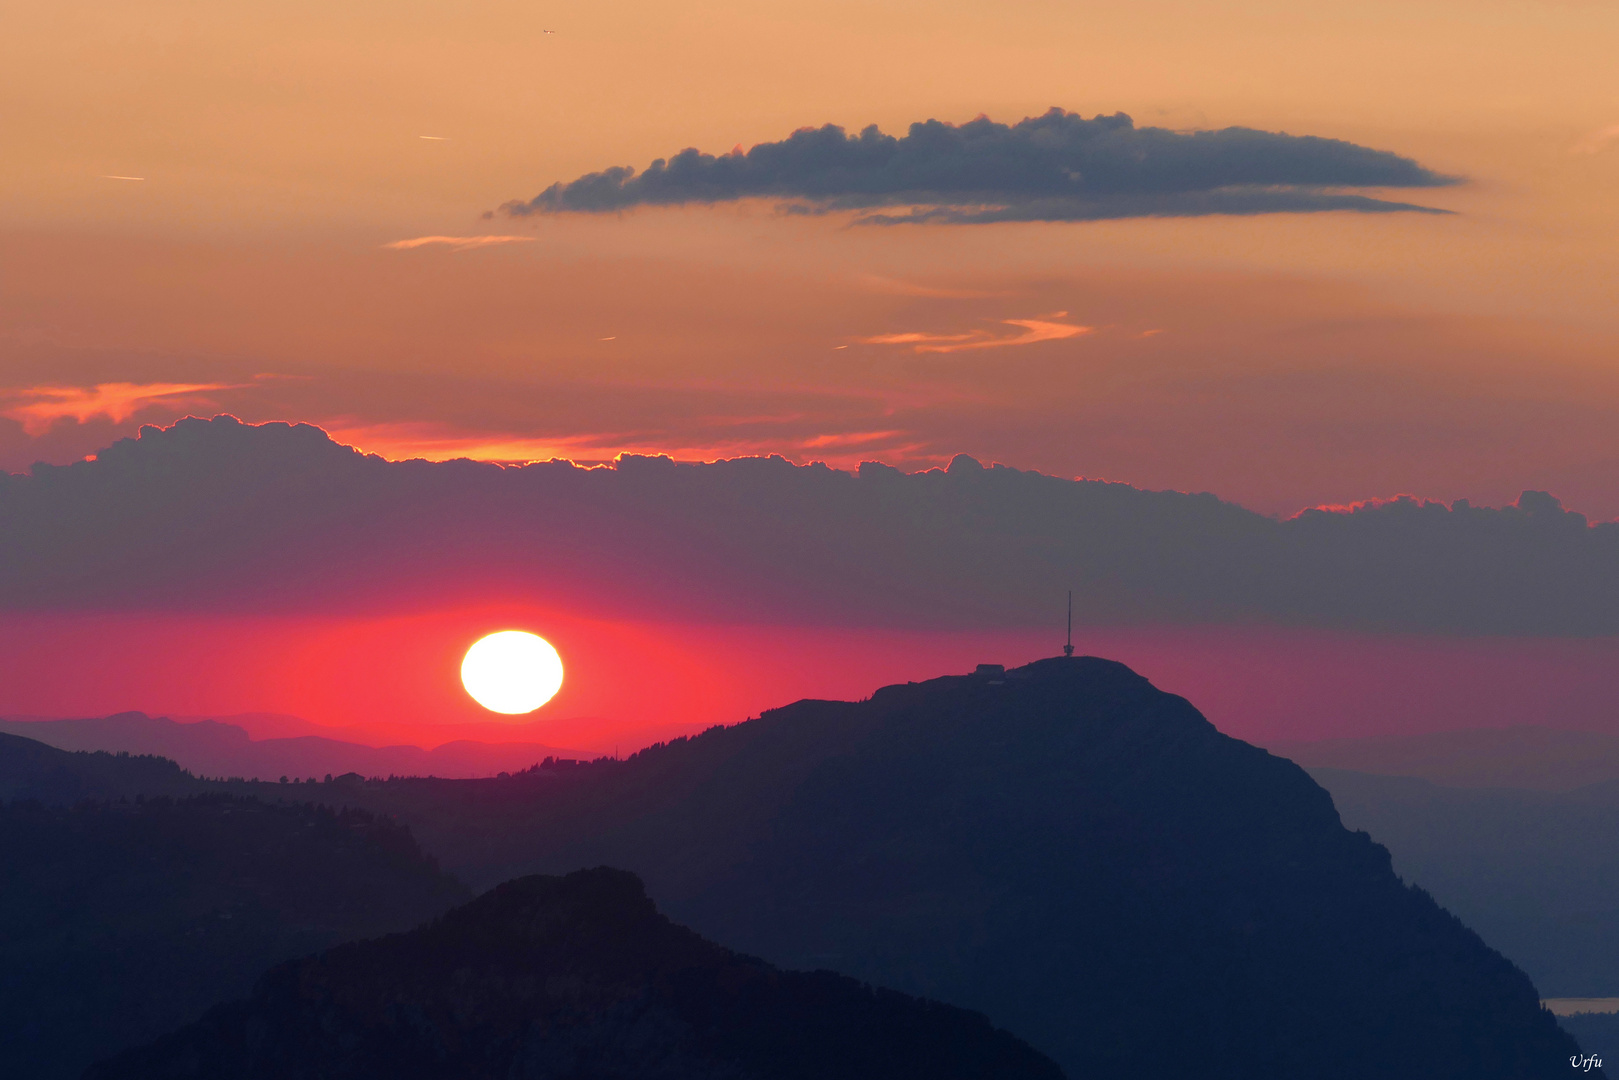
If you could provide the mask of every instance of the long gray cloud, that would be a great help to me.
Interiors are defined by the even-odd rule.
[[[507,202],[500,210],[508,215],[615,212],[642,205],[713,203],[756,197],[779,200],[798,213],[907,207],[901,214],[868,213],[859,220],[874,224],[925,222],[1072,221],[1128,217],[1323,211],[1327,210],[1444,212],[1342,189],[1431,188],[1458,182],[1399,155],[1339,140],[1239,128],[1186,132],[1137,125],[1123,113],[1089,119],[1057,108],[1008,126],[982,117],[959,126],[935,120],[913,124],[903,138],[883,134],[873,125],[852,136],[836,125],[802,129],[780,141],[717,157],[689,148],[642,171],[618,166],[552,185],[531,200]]]
[[[1143,491],[1124,484],[1062,479],[959,459],[948,470],[909,474],[871,463],[852,473],[764,458],[681,466],[662,458],[625,458],[614,468],[582,469],[561,461],[512,469],[472,462],[390,463],[340,446],[309,425],[246,425],[222,418],[188,421],[112,445],[94,460],[0,477],[0,610],[83,608],[336,611],[497,595],[545,598],[601,612],[816,623],[974,628],[1045,624],[1065,590],[1074,588],[1077,617],[1087,624],[1252,623],[1466,634],[1590,635],[1619,633],[1619,524],[1593,525],[1541,492],[1499,509],[1404,500],[1277,521],[1206,494]]]

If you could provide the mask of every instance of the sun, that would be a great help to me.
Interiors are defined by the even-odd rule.
[[[489,634],[473,644],[466,654],[461,666],[462,683],[471,697],[489,711],[512,715],[529,713],[541,707],[557,693],[563,683],[563,666],[557,651],[545,639],[526,631],[510,630]]]

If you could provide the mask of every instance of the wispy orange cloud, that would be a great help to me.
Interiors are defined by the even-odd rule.
[[[996,336],[983,331],[949,335],[914,332],[886,334],[860,339],[861,344],[910,344],[917,353],[948,353],[966,350],[1016,346],[1069,338],[1093,332],[1093,327],[1054,321],[1067,316],[1067,312],[1057,312],[1037,319],[1014,319],[1000,320],[1004,325],[1022,328],[1022,333]]]
[[[898,430],[855,432],[819,435],[799,442],[799,447],[806,449],[836,449],[857,447],[876,442],[886,441],[905,436],[906,432]]]
[[[390,460],[410,460],[445,461],[465,458],[500,463],[523,463],[561,458],[572,460],[597,460],[603,458],[598,452],[589,452],[588,439],[569,438],[537,439],[494,433],[473,433],[457,432],[442,425],[426,423],[328,424],[322,425],[334,440]]]
[[[1336,514],[1352,514],[1368,510],[1377,510],[1384,507],[1403,503],[1407,504],[1427,506],[1431,505],[1444,506],[1448,509],[1450,505],[1440,500],[1427,499],[1408,493],[1403,493],[1390,497],[1376,497],[1345,503],[1323,503],[1307,507],[1291,516],[1297,519],[1312,511]]]
[[[711,462],[728,458],[780,454],[800,461],[819,460],[838,467],[859,465],[862,449],[885,443],[885,454],[898,450],[907,459],[914,457],[920,446],[896,442],[909,434],[899,430],[852,431],[784,438],[722,440],[706,445],[689,445],[622,432],[552,438],[530,438],[514,434],[459,431],[441,424],[405,422],[376,424],[329,423],[322,426],[334,440],[390,460],[448,461],[462,458],[504,464],[522,464],[560,459],[583,465],[607,464],[624,455],[666,456],[682,462]]]
[[[431,245],[447,245],[453,251],[471,250],[496,245],[532,242],[536,237],[507,235],[455,236],[432,235],[400,240],[383,245],[383,249],[396,250],[408,250]]]
[[[961,342],[973,338],[973,334],[947,335],[935,335],[918,332],[906,332],[881,335],[860,339],[861,343],[868,344],[918,344],[918,351],[930,351],[922,347],[927,344],[938,343]]]
[[[119,424],[146,407],[159,403],[174,406],[196,402],[207,403],[199,395],[231,388],[228,384],[105,383],[89,387],[45,386],[21,388],[0,392],[0,397],[21,399],[21,403],[0,411],[1,415],[21,422],[26,433],[31,436],[43,435],[59,419],[69,416],[81,424],[96,417],[104,417]]]

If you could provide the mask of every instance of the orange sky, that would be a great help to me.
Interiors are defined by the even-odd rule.
[[[740,2],[536,4],[528,0],[60,0],[0,7],[0,469],[74,460],[137,428],[193,413],[318,422],[344,441],[391,456],[608,459],[625,450],[699,458],[771,452],[848,467],[868,458],[921,469],[963,452],[1025,468],[1218,494],[1270,514],[1402,493],[1499,505],[1541,487],[1599,519],[1619,515],[1619,85],[1613,77],[1619,6],[1611,0],[1372,0],[1343,6],[1262,0]],[[786,216],[759,202],[607,215],[484,219],[485,211],[604,166],[645,164],[691,145],[718,154],[828,122],[900,133],[914,120],[1018,119],[1056,106],[1184,129],[1237,125],[1343,139],[1400,153],[1467,183],[1420,193],[1451,216],[1352,213],[968,226],[852,227],[840,216]],[[328,722],[470,720],[452,662],[487,614],[448,611],[408,624],[7,616],[4,712],[285,710]],[[1525,719],[1585,726],[1611,701],[1606,644],[1423,646],[1412,643],[1168,632],[1087,642],[1194,698],[1228,729],[1256,738]],[[600,747],[729,720],[803,694],[863,695],[880,683],[1051,651],[1028,635],[878,639],[843,630],[602,626],[535,612],[565,647],[573,679],[549,715],[550,741]],[[1324,685],[1339,708],[1297,721],[1293,700]],[[1568,706],[1535,713],[1552,684],[1574,687]],[[604,677],[627,656],[658,679]]]
[[[1619,304],[1619,96],[1611,75],[1619,7],[1608,0],[1498,0],[1300,6],[1278,2],[685,4],[349,3],[64,0],[8,10],[0,60],[7,151],[0,159],[0,468],[78,458],[142,423],[225,409],[249,419],[309,420],[386,455],[606,458],[628,449],[694,458],[769,452],[848,465],[867,457],[921,468],[961,451],[1027,468],[1218,493],[1270,513],[1399,493],[1500,503],[1540,486],[1600,518],[1619,517]],[[1181,128],[1241,125],[1342,138],[1402,153],[1469,183],[1422,194],[1455,216],[1333,214],[976,226],[850,227],[839,217],[785,217],[760,204],[522,220],[482,219],[483,211],[599,167],[645,163],[692,144],[716,153],[828,121],[900,132],[913,120],[1017,119],[1055,105]]]

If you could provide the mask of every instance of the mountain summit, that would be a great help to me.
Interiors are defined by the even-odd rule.
[[[472,882],[607,863],[639,872],[664,912],[710,938],[788,968],[823,968],[981,1012],[1056,1060],[1072,1078],[1196,1075],[1214,1080],[1362,1080],[1370,1076],[1519,1080],[1563,1074],[1575,1049],[1522,973],[1424,893],[1397,878],[1386,849],[1342,825],[1329,795],[1298,765],[1220,733],[1184,699],[1161,691],[1123,665],[1095,658],[1061,659],[883,689],[865,702],[807,701],[616,761],[478,782],[407,781],[358,785],[350,797],[405,820],[456,871]]]
[[[975,1014],[860,984],[829,972],[785,973],[705,941],[658,914],[634,875],[599,867],[558,878],[534,876],[512,881],[415,932],[346,946],[272,970],[248,1000],[216,1008],[197,1024],[89,1072],[86,1080],[345,1078],[527,1080],[1062,1080],[1057,1066]]]

